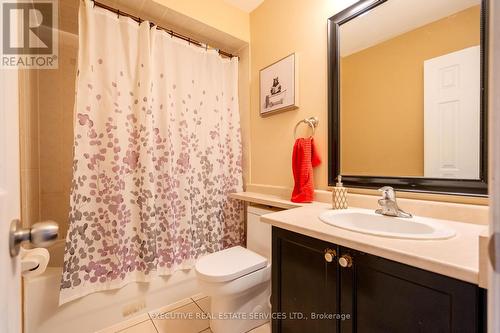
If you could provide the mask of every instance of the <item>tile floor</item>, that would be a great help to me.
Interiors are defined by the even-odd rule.
[[[208,313],[210,306],[210,301],[209,297],[197,296],[180,301],[162,308],[158,310],[147,313],[113,326],[107,329],[97,332],[98,333],[193,333],[211,333],[209,326],[209,320],[203,314]],[[247,333],[270,333],[271,329],[269,324],[264,325],[254,329]]]

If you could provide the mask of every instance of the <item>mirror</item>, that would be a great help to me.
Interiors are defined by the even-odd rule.
[[[382,185],[391,185],[400,190],[476,195],[485,195],[487,191],[486,94],[486,56],[484,40],[486,23],[486,0],[368,0],[359,2],[329,19],[329,183],[333,186],[336,175],[341,174],[347,186],[372,188]]]

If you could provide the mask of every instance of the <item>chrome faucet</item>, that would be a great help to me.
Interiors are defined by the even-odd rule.
[[[411,218],[412,214],[406,212],[399,208],[396,200],[396,196],[395,192],[393,188],[389,186],[385,186],[379,189],[382,193],[382,198],[377,201],[382,208],[376,210],[375,213],[388,216],[396,217]]]

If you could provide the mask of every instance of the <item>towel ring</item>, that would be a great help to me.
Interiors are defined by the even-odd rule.
[[[299,121],[295,126],[294,131],[294,139],[298,138],[297,137],[296,132],[298,127],[301,123],[305,123],[306,124],[312,129],[312,133],[310,137],[313,137],[315,133],[315,130],[319,123],[319,122],[318,118],[314,117],[310,117]]]

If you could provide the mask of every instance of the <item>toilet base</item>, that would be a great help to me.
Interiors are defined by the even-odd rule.
[[[270,305],[269,301],[271,290],[269,283],[264,283],[251,289],[244,293],[233,296],[212,296],[211,301],[211,314],[210,327],[213,333],[243,333],[262,325],[270,320]]]

